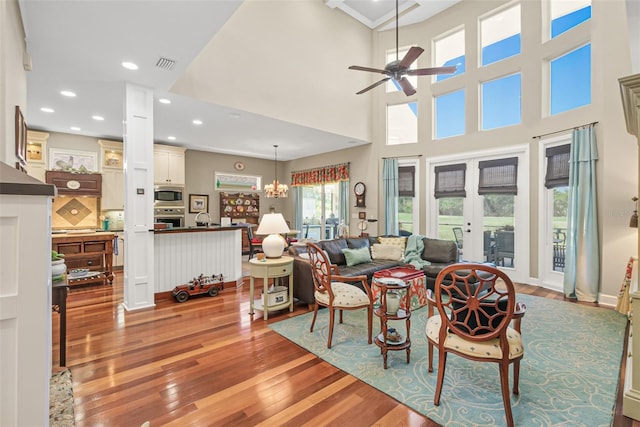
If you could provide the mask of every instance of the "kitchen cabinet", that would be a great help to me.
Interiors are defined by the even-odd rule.
[[[46,175],[45,177],[46,169],[46,148],[49,136],[49,133],[27,130],[27,164],[26,168],[28,175],[29,175],[45,183]]]
[[[101,160],[100,160],[102,176],[102,189],[101,210],[122,210],[124,207],[124,185],[123,162],[123,143],[116,141],[98,140],[101,147]]]
[[[220,192],[220,218],[227,217],[231,218],[231,223],[243,222],[253,224],[258,224],[260,213],[259,209],[260,203],[260,197],[258,193],[236,193]],[[242,236],[242,251],[246,252],[250,250],[249,238],[247,229],[243,227]]]
[[[160,185],[167,184],[184,186],[185,182],[185,154],[186,149],[183,148],[154,144],[154,183]]]
[[[46,183],[55,185],[58,191],[58,196],[90,196],[101,197],[102,189],[102,178],[101,174],[93,173],[75,173],[60,171],[46,171],[45,175],[46,179]]]
[[[76,285],[93,284],[105,284],[113,282],[113,245],[114,233],[102,232],[97,233],[77,234],[72,233],[56,235],[52,235],[52,249],[65,255],[65,262],[68,271],[76,269],[89,269],[89,274],[85,277],[80,276],[73,279],[69,272],[67,278],[70,286]],[[91,273],[100,273],[96,275],[91,275]]]

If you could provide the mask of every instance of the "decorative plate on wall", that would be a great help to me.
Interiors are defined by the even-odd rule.
[[[235,162],[234,164],[234,168],[239,171],[241,171],[245,169],[245,166],[243,162]]]

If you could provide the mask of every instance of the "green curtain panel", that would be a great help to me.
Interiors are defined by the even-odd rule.
[[[566,260],[564,275],[564,293],[566,297],[575,298],[581,301],[592,302],[597,301],[600,282],[600,269],[597,212],[596,170],[595,163],[598,157],[595,133],[593,126],[573,130],[570,157],[569,193],[568,198],[569,203],[567,231]]]

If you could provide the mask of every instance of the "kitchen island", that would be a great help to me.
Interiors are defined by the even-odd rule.
[[[173,290],[176,286],[184,284],[201,274],[208,275],[223,275],[225,288],[231,286],[236,287],[242,283],[242,231],[247,225],[174,228],[150,230],[154,232],[155,294],[164,293]]]

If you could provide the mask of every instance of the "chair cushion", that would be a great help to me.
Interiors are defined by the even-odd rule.
[[[376,243],[371,247],[371,251],[372,259],[386,259],[400,261],[404,261],[404,252],[400,246],[392,245],[387,245]]]
[[[332,282],[331,285],[335,298],[333,304],[334,307],[341,307],[348,308],[366,306],[370,304],[371,302],[365,292],[356,286],[342,282]],[[329,294],[326,292],[320,292],[316,290],[314,293],[315,299],[321,304],[327,306],[329,305]]]
[[[484,342],[478,342],[466,341],[459,336],[451,332],[447,332],[445,343],[445,348],[454,350],[460,353],[476,357],[491,359],[498,359],[502,358],[502,351],[500,347],[499,338],[495,338]],[[523,354],[523,344],[521,335],[514,329],[509,327],[507,331],[507,338],[509,345],[509,358],[512,359],[519,357]],[[426,327],[426,334],[428,338],[439,344],[439,332],[443,321],[439,315],[434,315],[428,319]]]
[[[368,247],[362,247],[357,249],[352,249],[346,248],[342,250],[344,254],[346,261],[347,266],[353,266],[359,264],[370,262],[372,261],[371,255]]]
[[[329,256],[329,259],[332,264],[341,265],[346,265],[346,260],[342,250],[348,248],[347,243],[345,239],[336,239],[332,240],[325,240],[318,243],[326,252]]]

